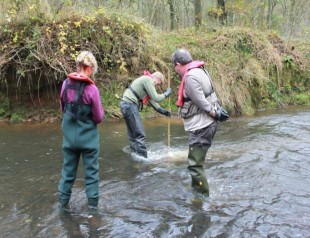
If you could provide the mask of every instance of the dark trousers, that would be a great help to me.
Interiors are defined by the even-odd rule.
[[[188,142],[189,146],[203,147],[209,149],[212,143],[212,141],[216,133],[217,127],[217,121],[215,121],[206,127],[195,131],[189,131],[189,135]]]
[[[127,127],[127,132],[130,143],[130,148],[131,152],[136,153],[141,156],[147,158],[146,141],[146,137],[145,132],[143,126],[138,108],[138,105],[131,103],[123,101],[121,101],[120,105],[121,111],[124,117]]]

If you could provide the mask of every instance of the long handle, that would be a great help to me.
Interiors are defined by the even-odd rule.
[[[170,122],[171,118],[169,116],[168,121],[168,126],[167,137],[168,137],[167,139],[168,149],[170,149]],[[170,88],[170,69],[168,69],[168,88]],[[170,100],[170,96],[168,99],[168,110],[171,111]]]

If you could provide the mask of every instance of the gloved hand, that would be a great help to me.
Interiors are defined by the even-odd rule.
[[[159,113],[168,117],[171,117],[171,112],[164,109],[160,107],[160,108],[157,109],[157,110]]]
[[[167,88],[166,92],[164,94],[166,99],[172,92],[172,89],[171,88]]]
[[[222,106],[217,105],[217,107],[215,109],[215,119],[222,122],[222,121],[226,121],[229,117],[229,116],[226,110],[221,107]]]

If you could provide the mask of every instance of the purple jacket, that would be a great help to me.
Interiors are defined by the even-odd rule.
[[[104,114],[104,110],[101,103],[100,94],[98,89],[96,85],[94,84],[89,84],[85,86],[83,96],[83,103],[91,106],[92,114],[92,119],[95,123],[99,124],[103,120]],[[63,83],[62,86],[60,96],[60,107],[62,113],[64,109],[63,94],[65,87],[65,83]],[[74,98],[74,94],[75,94],[73,89],[68,89],[67,93],[69,103],[73,102]],[[77,80],[67,79],[69,80],[68,84],[75,84]]]

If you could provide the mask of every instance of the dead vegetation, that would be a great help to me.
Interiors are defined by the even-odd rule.
[[[204,60],[207,68],[212,77],[217,92],[222,103],[229,111],[231,115],[245,115],[252,114],[258,109],[279,106],[286,103],[295,103],[294,95],[302,93],[302,100],[305,104],[309,103],[309,54],[300,51],[300,44],[295,46],[287,46],[284,40],[274,34],[254,31],[242,28],[225,28],[211,32],[188,29],[178,32],[167,33],[151,30],[143,22],[130,20],[114,15],[107,15],[99,12],[96,16],[72,16],[58,21],[50,22],[43,19],[29,19],[19,24],[9,24],[0,26],[0,80],[1,92],[0,96],[3,102],[0,106],[0,117],[10,117],[16,108],[23,104],[30,108],[54,107],[58,109],[59,86],[69,73],[75,71],[75,58],[80,50],[89,50],[93,52],[98,61],[99,72],[96,77],[98,86],[102,89],[102,101],[107,113],[111,117],[119,117],[118,105],[120,97],[128,80],[142,74],[144,69],[162,71],[167,77],[171,74],[171,84],[176,95],[179,78],[174,74],[170,62],[170,57],[174,50],[180,47],[184,47],[190,50],[195,59]]]

